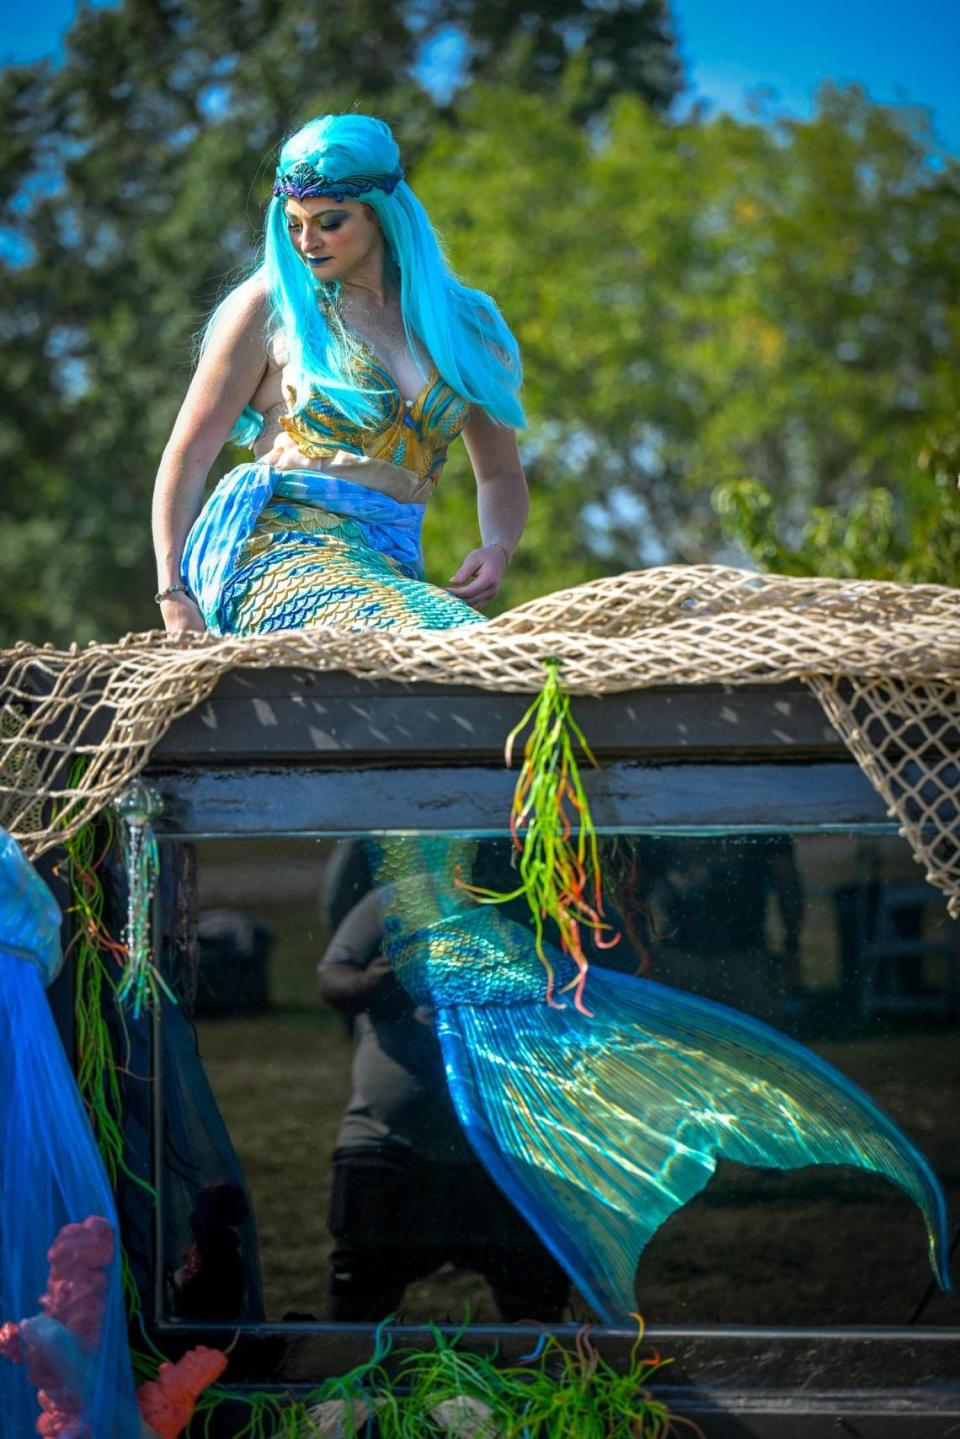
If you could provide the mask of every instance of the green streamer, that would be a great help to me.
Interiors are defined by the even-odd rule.
[[[348,1373],[328,1380],[300,1399],[281,1393],[234,1394],[220,1387],[210,1389],[199,1399],[197,1413],[187,1432],[189,1439],[210,1439],[215,1413],[225,1401],[246,1406],[247,1416],[233,1439],[308,1439],[321,1433],[310,1415],[319,1405],[337,1403],[340,1439],[443,1439],[655,1439],[667,1439],[685,1433],[703,1436],[694,1421],[672,1414],[665,1399],[651,1393],[649,1385],[670,1362],[655,1353],[643,1354],[643,1329],[641,1324],[623,1373],[613,1368],[591,1343],[589,1326],[579,1331],[572,1349],[545,1331],[531,1356],[510,1365],[460,1348],[464,1330],[449,1337],[432,1325],[430,1347],[393,1349],[384,1323],[376,1332],[373,1356]]]
[[[113,842],[112,820],[107,813],[105,836],[98,848],[96,824],[89,822],[64,844],[70,899],[68,910],[75,930],[67,953],[74,965],[74,1024],[77,1083],[111,1186],[115,1192],[121,1171],[155,1203],[157,1196],[154,1187],[130,1169],[125,1160],[121,1094],[118,1065],[104,1009],[109,997],[115,1000],[117,985],[105,956],[110,956],[118,966],[124,961],[125,949],[109,934],[103,919],[104,893],[99,870]],[[127,1253],[121,1247],[121,1281],[128,1313],[136,1316],[140,1311],[140,1300]],[[68,781],[71,788],[78,786],[87,760],[76,761]],[[115,1003],[115,1012],[123,1025],[123,1010]]]
[[[597,836],[576,757],[577,745],[595,768],[598,764],[571,710],[571,700],[560,684],[558,660],[545,660],[546,678],[543,689],[505,740],[505,762],[509,767],[517,736],[530,724],[510,817],[511,832],[518,855],[519,887],[505,893],[465,884],[461,886],[483,903],[502,903],[524,896],[534,919],[537,952],[547,972],[547,1004],[558,1005],[554,997],[555,974],[544,945],[544,926],[551,919],[558,927],[562,950],[576,963],[576,976],[559,993],[572,991],[575,1007],[587,1014],[582,998],[589,965],[583,950],[581,929],[589,928],[598,947],[610,947],[620,939],[604,918]]]
[[[109,956],[120,966],[126,951],[108,932],[103,917],[104,893],[99,870],[113,842],[112,822],[107,814],[105,837],[98,849],[96,825],[89,822],[65,843],[70,891],[69,913],[73,916],[74,935],[67,953],[74,963],[75,989],[74,1010],[77,1084],[91,1120],[110,1183],[115,1190],[120,1170],[155,1198],[155,1190],[125,1164],[122,1125],[122,1102],[117,1059],[104,1011],[107,996],[117,997],[117,983],[104,956]],[[72,786],[82,771],[82,760],[69,779]],[[116,1013],[123,1025],[123,1011],[115,1004]]]

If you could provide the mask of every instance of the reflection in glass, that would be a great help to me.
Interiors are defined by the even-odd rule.
[[[345,912],[321,960],[318,975],[321,997],[352,1021],[354,1040],[351,1093],[337,1133],[328,1228],[335,1242],[330,1262],[328,1317],[335,1322],[374,1322],[402,1309],[407,1288],[450,1264],[488,1281],[500,1319],[508,1322],[526,1319],[561,1321],[571,1285],[563,1269],[482,1168],[462,1131],[449,1093],[431,1007],[416,1003],[398,981],[386,956],[384,887],[375,885],[360,847],[344,847],[337,857],[328,903],[333,915],[343,912],[345,891],[367,891]]]
[[[379,966],[379,905],[359,845],[321,840],[236,841],[197,843],[200,962],[196,978],[198,1069],[179,1086],[195,1099],[206,1085],[225,1126],[221,1135],[208,1115],[201,1125],[218,1163],[201,1165],[189,1214],[166,1224],[167,1317],[196,1317],[207,1279],[237,1307],[236,1271],[244,1275],[237,1319],[253,1318],[259,1301],[258,1261],[262,1265],[264,1313],[344,1319],[398,1306],[407,1320],[438,1319],[585,1316],[584,1304],[551,1274],[496,1191],[484,1202],[485,1178],[465,1149],[442,1082],[430,1022]],[[590,961],[635,971],[646,963],[657,981],[720,999],[793,1033],[865,1088],[915,1140],[955,1199],[955,1093],[956,935],[935,892],[922,887],[906,850],[895,837],[828,835],[619,836],[605,841],[622,944]],[[910,1202],[882,1180],[837,1167],[782,1172],[722,1165],[703,1193],[666,1222],[645,1251],[637,1276],[638,1303],[649,1323],[907,1323],[927,1287],[922,1224]],[[501,884],[510,862],[507,841],[481,841],[477,882]],[[956,1323],[956,1306],[935,1294],[922,1310],[924,1322]],[[166,1112],[180,1105],[170,1056],[163,1075]],[[330,992],[330,976],[338,970],[360,989],[352,998]],[[225,912],[238,916],[232,958]],[[167,1160],[182,1171],[197,1158],[184,1152]],[[369,1267],[356,1284],[351,1263],[359,1256]],[[187,1120],[175,1148],[189,1149]]]

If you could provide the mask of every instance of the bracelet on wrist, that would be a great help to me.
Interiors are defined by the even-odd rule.
[[[490,542],[489,547],[497,547],[503,554],[505,559],[505,563],[508,567],[511,559],[511,554],[502,543],[496,541]]]
[[[154,597],[155,603],[160,604],[167,598],[179,593],[184,593],[187,597],[191,597],[187,585],[183,583],[174,583],[157,592]]]

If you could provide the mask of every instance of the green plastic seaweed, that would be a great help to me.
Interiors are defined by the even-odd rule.
[[[558,660],[545,660],[546,678],[542,690],[506,739],[505,760],[509,766],[517,736],[530,724],[510,817],[510,828],[518,858],[519,885],[513,890],[501,892],[466,884],[462,886],[482,903],[503,903],[525,897],[534,920],[537,953],[547,972],[546,1002],[554,1006],[555,971],[544,946],[544,925],[552,919],[559,930],[561,949],[576,963],[576,975],[559,993],[572,991],[575,1006],[586,1014],[583,997],[588,968],[581,935],[582,928],[589,928],[598,947],[610,947],[620,939],[604,917],[597,835],[576,756],[577,746],[594,766],[598,765],[583,733],[572,714],[570,697],[560,684]]]

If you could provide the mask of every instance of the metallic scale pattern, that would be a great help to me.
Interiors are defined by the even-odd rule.
[[[399,560],[369,547],[357,523],[316,506],[274,502],[266,505],[238,559],[238,567],[224,589],[221,605],[225,632],[244,634],[303,627],[313,624],[335,624],[351,628],[445,628],[482,621],[482,616],[462,601],[414,576]]]
[[[312,459],[332,458],[339,451],[388,461],[413,472],[432,485],[439,479],[449,445],[460,433],[469,415],[469,403],[453,392],[433,367],[426,383],[412,404],[405,403],[393,377],[380,360],[358,340],[352,370],[360,388],[368,391],[380,410],[375,422],[364,428],[341,414],[332,398],[316,390],[300,410],[296,410],[297,396],[292,387],[288,390],[289,413],[279,416],[278,423],[296,442],[300,452]]]

